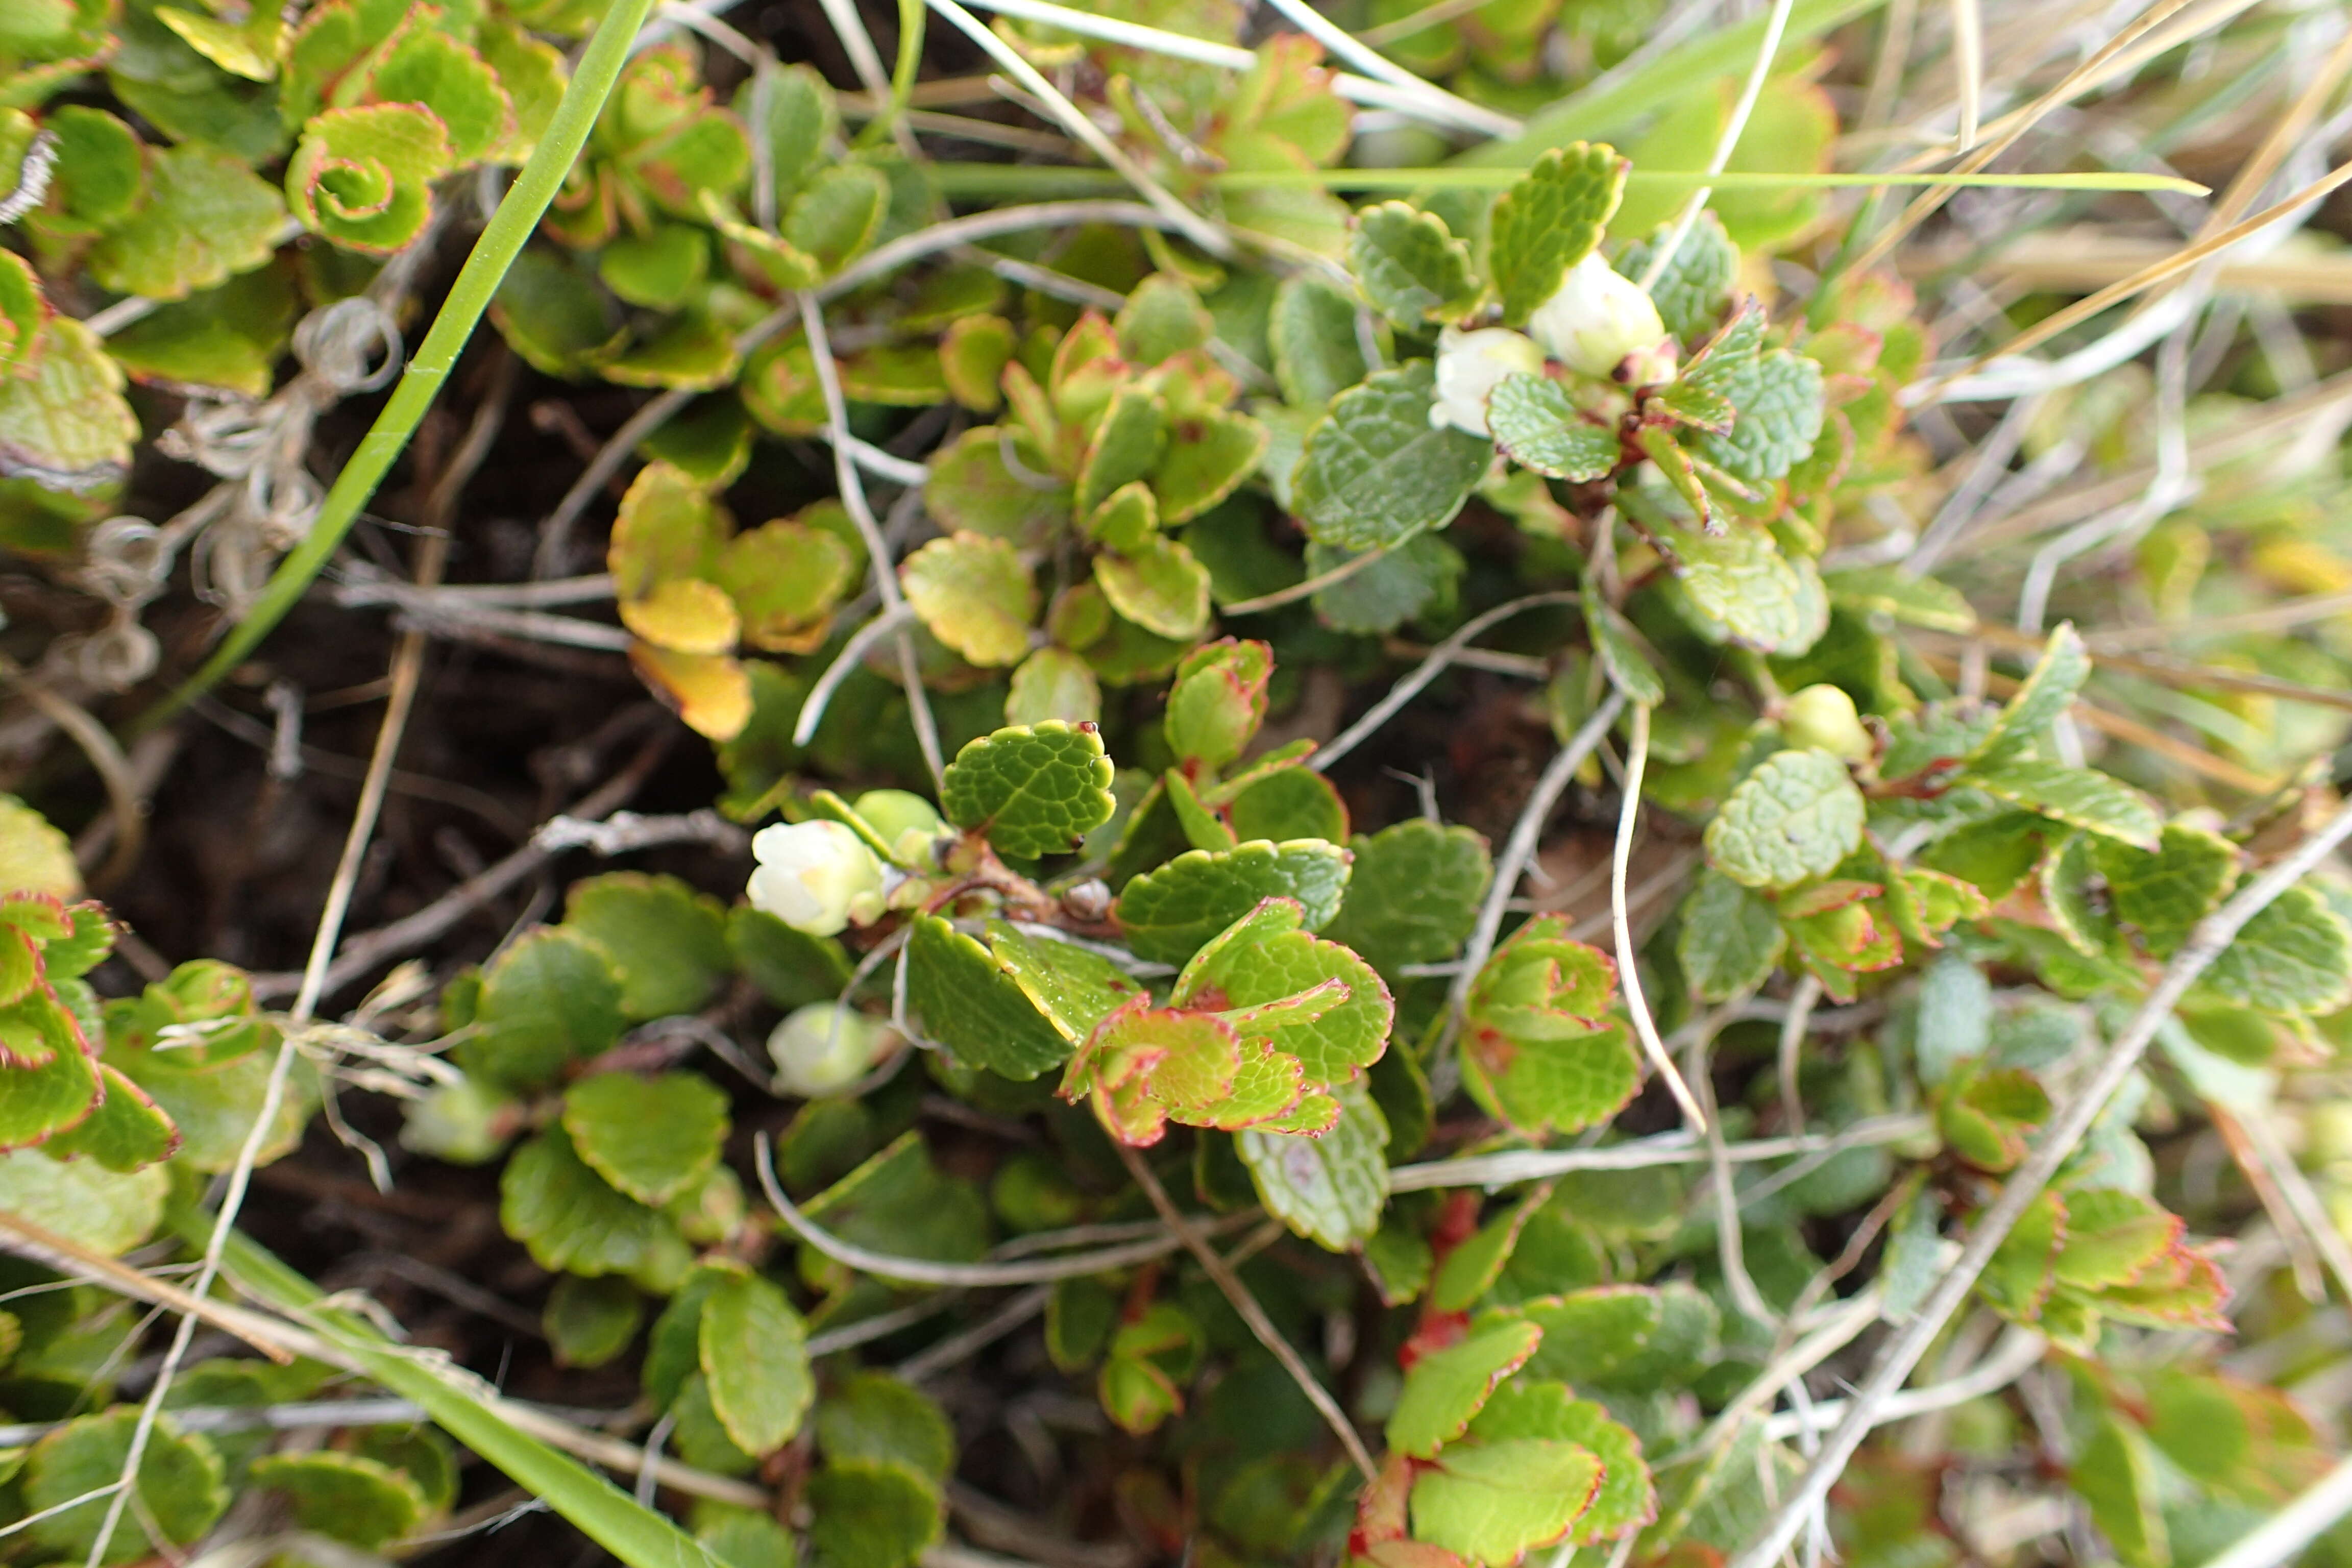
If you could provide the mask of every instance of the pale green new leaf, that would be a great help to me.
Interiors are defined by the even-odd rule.
[[[2159,844],[2160,818],[2144,795],[2102,773],[2012,754],[1996,763],[1971,763],[1961,775],[1962,781],[2008,803],[2072,826],[2152,850]]]
[[[1365,1087],[1358,1082],[1333,1090],[1342,1110],[1336,1123],[1318,1136],[1247,1130],[1235,1134],[1235,1147],[1266,1209],[1297,1233],[1336,1253],[1359,1247],[1375,1229],[1388,1193],[1388,1123]]]
[[[1515,462],[1554,479],[1580,484],[1605,478],[1621,462],[1622,446],[1615,429],[1588,421],[1559,382],[1538,375],[1517,373],[1506,377],[1488,396],[1488,423],[1496,443]]]
[[[1425,1459],[1435,1457],[1443,1446],[1461,1437],[1503,1380],[1528,1362],[1543,1337],[1541,1327],[1525,1319],[1499,1321],[1444,1349],[1423,1353],[1408,1371],[1384,1433],[1390,1450]]]
[[[1591,1503],[1601,1481],[1601,1460],[1591,1451],[1574,1445],[1534,1439],[1513,1439],[1489,1443],[1472,1441],[1449,1445],[1414,1481],[1411,1495],[1411,1516],[1414,1539],[1439,1546],[1482,1568],[1509,1568],[1531,1549],[1560,1540]]]
[[[779,1286],[762,1276],[745,1269],[718,1280],[703,1300],[698,1328],[698,1362],[708,1382],[711,1404],[731,1439],[748,1454],[762,1455],[781,1447],[798,1431],[814,1397],[803,1321]]]
[[[1578,142],[1543,153],[1521,180],[1496,202],[1490,220],[1489,267],[1500,296],[1507,324],[1520,325],[1556,291],[1568,270],[1593,250],[1621,200],[1628,163],[1608,145]]]
[[[1467,244],[1451,235],[1443,218],[1399,201],[1379,203],[1359,212],[1349,248],[1349,264],[1367,299],[1400,330],[1419,330],[1428,321],[1459,319],[1478,295]]]
[[[2040,658],[2018,691],[2004,705],[1990,728],[1969,753],[1969,762],[1979,765],[2001,763],[2024,752],[2072,703],[2091,671],[2090,658],[2081,638],[2069,621],[2053,629]]]
[[[1710,863],[1733,881],[1750,889],[1784,889],[1830,872],[1862,842],[1865,804],[1843,762],[1826,752],[1790,750],[1769,757],[1739,784],[1706,832],[1705,844]]]

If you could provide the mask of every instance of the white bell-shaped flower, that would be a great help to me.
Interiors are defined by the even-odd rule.
[[[1553,356],[1581,374],[1642,385],[1666,380],[1673,373],[1676,354],[1654,300],[1638,284],[1619,275],[1596,250],[1570,268],[1557,291],[1530,316],[1528,327],[1535,339]]]
[[[822,1002],[802,1006],[778,1025],[768,1038],[768,1050],[777,1070],[777,1087],[788,1094],[814,1099],[837,1092],[857,1081],[902,1041],[897,1032],[880,1020],[835,1003]]]
[[[1435,362],[1435,399],[1429,417],[1433,427],[1451,426],[1479,437],[1491,437],[1487,416],[1487,401],[1497,384],[1513,374],[1541,374],[1544,363],[1543,350],[1527,337],[1509,329],[1491,328],[1465,331],[1447,326],[1441,331]]]
[[[770,826],[753,837],[752,850],[760,864],[750,878],[747,892],[752,905],[810,936],[832,936],[854,921],[862,925],[878,918],[884,908],[884,871],[879,860],[860,837],[846,825],[827,819]]]

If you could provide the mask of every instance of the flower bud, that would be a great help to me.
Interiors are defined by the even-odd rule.
[[[1526,336],[1504,328],[1488,328],[1465,332],[1448,326],[1441,330],[1435,363],[1435,399],[1429,416],[1432,427],[1452,426],[1479,437],[1490,437],[1486,404],[1496,384],[1513,374],[1541,374],[1544,352]]]
[[[1823,683],[1806,687],[1789,698],[1780,719],[1783,734],[1793,747],[1820,749],[1852,763],[1869,760],[1875,752],[1874,742],[1862,723],[1852,698],[1838,686]]]
[[[760,864],[749,879],[747,893],[753,906],[813,937],[835,935],[854,921],[863,925],[879,917],[884,907],[882,865],[863,839],[847,825],[827,819],[770,826],[753,837],[752,850]]]
[[[864,1077],[887,1053],[901,1045],[901,1037],[884,1022],[835,1003],[815,1003],[799,1008],[776,1026],[767,1042],[782,1091],[807,1099],[836,1093]]]
[[[947,831],[947,824],[930,802],[909,792],[892,789],[867,791],[854,801],[853,808],[892,849],[893,858],[906,867],[931,866],[930,844]]]
[[[457,1164],[482,1164],[494,1158],[523,1123],[521,1102],[478,1079],[469,1078],[438,1088],[409,1106],[399,1142],[411,1151]]]
[[[1654,384],[1672,376],[1676,354],[1654,300],[1639,285],[1615,272],[1596,250],[1570,269],[1558,290],[1529,318],[1528,330],[1548,353],[1580,373],[1637,385]]]

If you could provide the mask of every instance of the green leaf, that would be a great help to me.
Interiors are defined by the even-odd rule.
[[[1166,399],[1141,384],[1119,386],[1113,392],[1094,432],[1079,468],[1075,500],[1080,513],[1091,512],[1124,485],[1147,478],[1158,466],[1168,444],[1169,413]]]
[[[302,1528],[364,1550],[374,1549],[409,1533],[427,1515],[427,1502],[422,1490],[404,1470],[359,1455],[331,1450],[269,1455],[257,1460],[247,1473],[251,1484],[278,1492],[288,1500],[293,1518]]]
[[[763,1276],[748,1271],[728,1273],[711,1287],[702,1304],[698,1338],[699,1364],[708,1382],[712,1405],[731,1439],[747,1453],[762,1456],[784,1445],[798,1430],[814,1397],[803,1321],[780,1288]]]
[[[0,379],[13,378],[39,340],[40,330],[49,312],[37,276],[29,263],[12,252],[0,252]]]
[[[1284,280],[1276,289],[1267,328],[1275,374],[1286,403],[1297,408],[1320,410],[1340,393],[1358,384],[1377,366],[1367,362],[1357,334],[1357,304],[1339,289],[1311,270],[1301,269]]]
[[[1285,1067],[1262,1047],[1245,1082],[1239,1038],[1232,1026],[1212,1015],[1155,1008],[1146,996],[1108,1017],[1087,1045],[1082,1079],[1098,1118],[1116,1139],[1133,1147],[1158,1142],[1170,1118],[1192,1125],[1241,1127],[1286,1114],[1303,1096],[1295,1061]]]
[[[0,895],[20,892],[45,894],[66,900],[79,898],[83,889],[70,840],[37,812],[13,795],[0,794]],[[1263,716],[1263,695],[1259,699],[1259,715]]]
[[[541,1325],[560,1367],[591,1369],[608,1363],[629,1347],[645,1318],[645,1296],[626,1280],[613,1277],[590,1279],[566,1274],[556,1280],[541,1314]]]
[[[1473,1441],[1451,1445],[1415,1478],[1410,1497],[1413,1537],[1485,1568],[1509,1568],[1531,1549],[1559,1540],[1591,1504],[1601,1479],[1601,1461],[1591,1451],[1574,1445],[1528,1438],[1488,1443]]]
[[[1336,398],[1328,415],[1310,433],[1293,482],[1293,509],[1309,537],[1324,544],[1359,552],[1401,543],[1415,535],[1445,525],[1461,510],[1493,458],[1491,443],[1456,429],[1429,424],[1435,374],[1429,361],[1416,359],[1397,369],[1380,372]]]
[[[928,1036],[947,1047],[960,1060],[1015,1080],[1029,1080],[1068,1059],[1073,1046],[1039,1010],[986,948],[934,915],[914,917],[907,953],[907,1005]]]
[[[100,234],[129,216],[145,190],[147,175],[142,143],[131,127],[112,113],[82,105],[63,103],[47,113],[43,127],[57,135],[57,153],[48,198],[37,221],[48,232],[79,235]]]
[[[1748,888],[1785,889],[1830,872],[1862,843],[1865,805],[1844,764],[1826,752],[1790,750],[1769,756],[1735,789],[1704,835],[1709,863],[1735,882]]]
[[[926,506],[942,524],[953,530],[1033,546],[1043,542],[1068,523],[1074,494],[1066,481],[1050,475],[1044,458],[1004,427],[987,426],[968,430],[929,461],[924,493]],[[1019,473],[1007,467],[1004,453],[1009,447],[1023,468]]]
[[[702,1006],[733,964],[727,944],[726,913],[715,900],[673,877],[619,871],[575,882],[567,895],[564,926],[587,937],[608,955],[622,985],[621,1006],[626,1017],[638,1020],[690,1013]]]
[[[698,1510],[698,1521],[694,1539],[727,1568],[796,1568],[799,1559],[797,1542],[790,1531],[764,1512],[714,1503]]]
[[[1336,1124],[1318,1137],[1246,1130],[1235,1134],[1235,1146],[1266,1209],[1297,1233],[1336,1253],[1353,1249],[1374,1232],[1387,1194],[1387,1123],[1363,1084],[1343,1085],[1333,1091],[1342,1109]]]
[[[46,994],[37,993],[0,1010],[0,1082],[7,1091],[0,1100],[0,1150],[30,1146],[76,1126],[97,1111],[103,1090],[98,1065],[76,1034],[71,1017]]]
[[[1514,373],[1496,386],[1488,400],[1488,422],[1497,446],[1517,463],[1554,479],[1580,484],[1606,478],[1622,461],[1622,445],[1615,429],[1587,420],[1561,384],[1544,376]]]
[[[688,224],[660,224],[643,235],[624,233],[601,251],[596,262],[599,279],[625,303],[652,310],[674,310],[684,306],[703,282],[709,270],[710,247],[705,232]]]
[[[1974,631],[1978,621],[1973,608],[1958,591],[1933,578],[1906,576],[1898,566],[1854,568],[1827,574],[1824,580],[1833,605],[1864,615],[1883,615],[1898,623],[1963,635]]]
[[[1530,1438],[1573,1444],[1591,1451],[1603,1463],[1601,1484],[1589,1510],[1578,1520],[1571,1539],[1579,1547],[1621,1539],[1655,1521],[1658,1499],[1640,1439],[1598,1402],[1576,1399],[1566,1384],[1517,1379],[1499,1388],[1471,1425],[1471,1436],[1487,1442]]]
[[[1713,1302],[1690,1285],[1672,1284],[1659,1288],[1619,1285],[1595,1287],[1528,1303],[1517,1311],[1542,1326],[1545,1341],[1527,1371],[1529,1377],[1557,1379],[1581,1389],[1630,1390],[1685,1381],[1715,1352],[1719,1319]]]
[[[121,395],[125,378],[94,333],[77,321],[53,316],[43,329],[31,375],[0,379],[0,478],[26,478],[46,489],[81,494],[115,483],[126,474],[140,424]]]
[[[835,999],[848,981],[851,967],[835,939],[812,937],[792,929],[776,917],[741,904],[728,912],[727,942],[734,963],[772,1004],[787,1012],[814,1002]]]
[[[1053,721],[1075,725],[1097,723],[1103,714],[1100,684],[1082,656],[1059,647],[1048,647],[1034,651],[1013,672],[1005,701],[1005,722],[1018,727]]]
[[[1116,805],[1110,788],[1114,772],[1095,726],[1050,722],[1002,729],[965,744],[946,771],[940,803],[949,820],[968,832],[982,833],[1001,853],[1020,858],[1076,851],[1088,833],[1110,819]]]
[[[1339,843],[1348,838],[1349,819],[1345,804],[1336,789],[1321,775],[1303,767],[1286,767],[1268,773],[1241,789],[1227,805],[1226,815],[1234,840],[1264,840],[1321,839]]]
[[[1163,728],[1168,745],[1179,759],[1194,761],[1212,773],[1237,759],[1265,717],[1267,684],[1274,666],[1271,648],[1264,642],[1225,638],[1186,654],[1169,692]]]
[[[1029,652],[1032,624],[1037,613],[1037,592],[1030,572],[1011,542],[961,531],[924,545],[899,564],[900,577],[909,605],[937,638],[973,664],[988,668],[1017,665]]]
[[[1258,468],[1269,450],[1272,434],[1268,426],[1249,416],[1228,411],[1203,410],[1179,421],[1150,481],[1158,501],[1162,527],[1171,527],[1192,521],[1222,501]]]
[[[1318,618],[1335,631],[1369,636],[1383,635],[1430,611],[1449,594],[1466,565],[1460,552],[1441,535],[1423,532],[1386,551],[1348,576],[1317,591],[1311,601]],[[1309,541],[1305,558],[1310,574],[1331,573],[1357,559],[1355,552]]]
[[[880,171],[866,163],[837,163],[822,169],[786,207],[780,225],[783,239],[816,259],[825,276],[837,272],[874,242],[888,206],[889,184]]]
[[[2134,1568],[2162,1568],[2173,1561],[2162,1503],[2163,1489],[2152,1445],[2139,1430],[2111,1415],[2100,1420],[2074,1459],[2067,1479],[2088,1505],[2092,1520],[2123,1563]]]
[[[181,1135],[169,1116],[134,1082],[110,1063],[99,1068],[104,1095],[97,1106],[73,1127],[53,1133],[40,1144],[44,1152],[59,1161],[87,1157],[112,1173],[128,1173],[168,1158],[181,1147]],[[18,1085],[2,1078],[14,1091]]]
[[[1337,942],[1315,937],[1301,929],[1303,910],[1294,899],[1270,897],[1199,951],[1185,965],[1171,993],[1175,1005],[1214,1007],[1245,1036],[1269,1037],[1276,1049],[1299,1059],[1307,1085],[1318,1088],[1351,1080],[1382,1053],[1393,1018],[1393,1003],[1378,975],[1361,958]],[[1312,995],[1312,1007],[1282,1005]]]
[[[1214,333],[1214,322],[1190,285],[1164,271],[1147,277],[1135,286],[1113,322],[1122,357],[1131,363],[1145,367],[1156,366],[1175,354],[1204,345]]]
[[[1703,210],[1682,238],[1664,272],[1648,290],[1670,334],[1686,342],[1706,337],[1716,330],[1730,302],[1740,258],[1716,213]],[[1657,250],[1673,229],[1668,224],[1630,247],[1614,268],[1624,278],[1645,278]]]
[[[430,110],[413,102],[328,110],[309,121],[286,174],[287,194],[294,213],[309,228],[349,248],[383,255],[402,247],[421,233],[431,214],[431,184],[453,166],[454,153],[446,126]]]
[[[564,1130],[557,1124],[520,1146],[509,1158],[500,1175],[500,1219],[508,1235],[523,1243],[534,1261],[546,1270],[586,1275],[625,1274],[652,1288],[667,1289],[690,1261],[675,1221],[618,1192],[580,1159]]]
[[[1968,1065],[1984,1057],[1990,1047],[1994,1000],[1990,981],[1980,968],[1959,954],[1947,952],[1929,964],[1921,983],[1914,1051],[1920,1081],[1929,1088],[1939,1087]]]
[[[2105,886],[2107,906],[2115,920],[2134,931],[2150,957],[2169,960],[2197,923],[2217,908],[2235,882],[2240,860],[2238,848],[2216,832],[2173,823],[2163,827],[2154,853],[2110,837],[2090,837],[2084,844],[2091,862]]]
[[[923,1478],[898,1466],[859,1463],[824,1466],[808,1480],[805,1496],[812,1511],[810,1543],[819,1562],[835,1568],[908,1568],[940,1536],[942,1528],[938,1497]]]
[[[2047,1121],[2052,1107],[2046,1091],[2032,1074],[2019,1068],[1963,1071],[1951,1081],[1937,1106],[1937,1126],[1957,1154],[1980,1169],[1999,1173],[2012,1169],[2024,1157],[2029,1133]]]
[[[1074,1047],[1088,1039],[1109,1016],[1145,994],[1144,987],[1097,953],[1069,942],[1026,935],[1001,921],[991,921],[988,929],[990,947],[996,961],[1034,1006]]]
[[[1703,869],[1682,910],[1675,951],[1684,976],[1703,1001],[1722,1002],[1762,984],[1779,963],[1787,942],[1774,905],[1738,881],[1710,867]]]
[[[822,643],[831,625],[831,617],[856,572],[852,552],[835,533],[793,519],[776,519],[728,541],[717,566],[717,581],[734,602],[741,619],[742,640],[766,652],[809,653]]]
[[[953,1428],[936,1401],[894,1375],[868,1371],[854,1374],[831,1390],[817,1408],[815,1428],[818,1445],[829,1464],[891,1464],[942,1482],[954,1468],[956,1448]]]
[[[1570,1133],[1605,1121],[1630,1101],[1640,1087],[1640,1067],[1625,1026],[1615,1023],[1563,1033],[1517,1034],[1475,1016],[1464,1035],[1461,1052],[1465,1088],[1482,1107],[1525,1135],[1539,1138],[1547,1129]]]
[[[1810,561],[1790,562],[1763,530],[1737,524],[1719,535],[1676,528],[1658,531],[1672,553],[1671,567],[1693,605],[1722,629],[1717,634],[1767,652],[1793,656],[1810,648],[1826,628],[1828,604],[1817,573]]]
[[[1422,1354],[1408,1369],[1384,1433],[1389,1449],[1423,1459],[1435,1458],[1442,1447],[1462,1436],[1502,1381],[1527,1363],[1542,1338],[1542,1329],[1525,1319],[1501,1321],[1449,1347]]]
[[[1523,178],[1496,200],[1489,222],[1488,261],[1507,325],[1519,326],[1557,291],[1567,271],[1594,250],[1622,195],[1627,162],[1608,145],[1575,142],[1539,155]]]
[[[1444,962],[1456,954],[1475,926],[1478,907],[1492,879],[1492,862],[1485,839],[1469,828],[1411,817],[1369,837],[1359,835],[1349,842],[1354,863],[1338,915],[1324,931],[1331,940],[1354,950],[1380,969],[1391,974],[1402,965]]]
[[[1825,414],[1823,377],[1819,363],[1786,349],[1776,349],[1743,362],[1721,389],[1738,414],[1729,433],[1702,435],[1693,445],[1694,455],[1738,479],[1754,483],[1780,479],[1811,452],[1821,433]]]
[[[1153,962],[1185,963],[1204,945],[1269,898],[1295,898],[1302,907],[1304,929],[1318,931],[1336,916],[1349,877],[1348,852],[1323,841],[1282,843],[1249,843],[1227,852],[1190,851],[1129,881],[1118,900],[1115,913],[1136,956]]]
[[[141,1412],[131,1406],[119,1406],[100,1414],[75,1418],[38,1439],[27,1454],[19,1483],[27,1516],[60,1510],[29,1524],[29,1538],[36,1549],[79,1561],[90,1554],[109,1511],[110,1496],[99,1496],[75,1507],[61,1507],[78,1498],[110,1487],[120,1479],[128,1460]],[[230,1501],[220,1458],[202,1435],[184,1434],[168,1415],[157,1417],[139,1462],[136,1496],[167,1542],[183,1547],[195,1542],[220,1517]],[[124,1517],[99,1563],[112,1564],[131,1562],[152,1554],[142,1521]]]
[[[1963,781],[2003,801],[2068,825],[2152,851],[2160,842],[2160,818],[2145,795],[2095,770],[2012,755],[1994,763],[1971,763],[1960,776]]]
[[[1990,727],[1969,753],[1968,761],[1976,765],[1998,764],[2021,754],[2031,747],[2043,731],[2070,707],[2092,668],[2086,649],[2070,621],[2053,630],[2040,658],[2016,694],[2005,704]]]
[[[2334,1011],[2352,996],[2352,931],[2324,897],[2305,884],[2290,887],[2250,921],[2207,969],[2199,983],[2203,990],[2237,1003],[2274,1012],[2316,1015]]]
[[[562,1121],[578,1155],[616,1189],[643,1204],[658,1207],[690,1189],[716,1165],[729,1125],[727,1097],[705,1078],[691,1072],[670,1072],[646,1079],[627,1072],[595,1073],[574,1083],[565,1093]]]
[[[493,324],[510,347],[535,369],[552,376],[577,380],[621,347],[627,334],[611,301],[569,255],[549,247],[533,247],[519,255],[501,280],[488,311]]]
[[[154,1163],[125,1175],[108,1170],[93,1159],[58,1160],[36,1148],[0,1152],[0,1207],[108,1257],[117,1257],[144,1243],[159,1226],[170,1184],[165,1166]],[[5,1081],[12,1096],[21,1082],[13,1074]]]
[[[1430,321],[1459,320],[1475,304],[1478,292],[1467,244],[1451,235],[1443,218],[1399,201],[1389,201],[1359,211],[1349,242],[1348,262],[1367,299],[1399,329],[1415,331]]]
[[[813,67],[794,63],[744,82],[734,107],[754,134],[767,141],[775,191],[780,202],[788,202],[826,156],[827,146],[839,129],[837,99],[832,88]],[[761,107],[765,109],[764,125],[758,116]]]
[[[197,146],[186,145],[156,152],[148,181],[149,197],[132,215],[105,234],[88,255],[90,276],[107,289],[161,300],[177,300],[267,263],[273,253],[286,209],[277,192],[234,157]]]
[[[430,26],[409,30],[373,70],[367,94],[378,103],[425,104],[442,123],[448,137],[452,167],[481,162],[509,139],[517,129],[513,105],[496,71],[474,48],[449,31]]]
[[[625,1022],[622,984],[604,949],[581,933],[559,927],[529,932],[510,945],[484,973],[475,1019],[477,1033],[456,1047],[458,1062],[469,1072],[507,1087],[535,1088],[554,1079],[568,1064],[600,1052],[616,1041]]]
[[[1206,570],[1181,542],[1155,536],[1130,552],[1097,553],[1093,562],[1094,579],[1118,614],[1154,634],[1180,641],[1194,640],[1207,630],[1210,617],[1210,578]]]
[[[161,307],[108,338],[107,353],[139,382],[179,388],[215,388],[258,400],[269,395],[277,362],[290,335],[301,300],[290,267],[266,267],[238,275],[219,287]]]

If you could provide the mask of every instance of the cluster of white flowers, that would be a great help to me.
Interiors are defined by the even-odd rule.
[[[1435,362],[1436,398],[1430,416],[1433,426],[1451,426],[1474,435],[1491,437],[1486,405],[1495,388],[1512,374],[1541,374],[1548,355],[1578,373],[1635,386],[1654,384],[1674,375],[1677,351],[1649,293],[1620,274],[1595,250],[1570,269],[1553,296],[1530,315],[1528,334],[1505,328],[1442,331]]]

